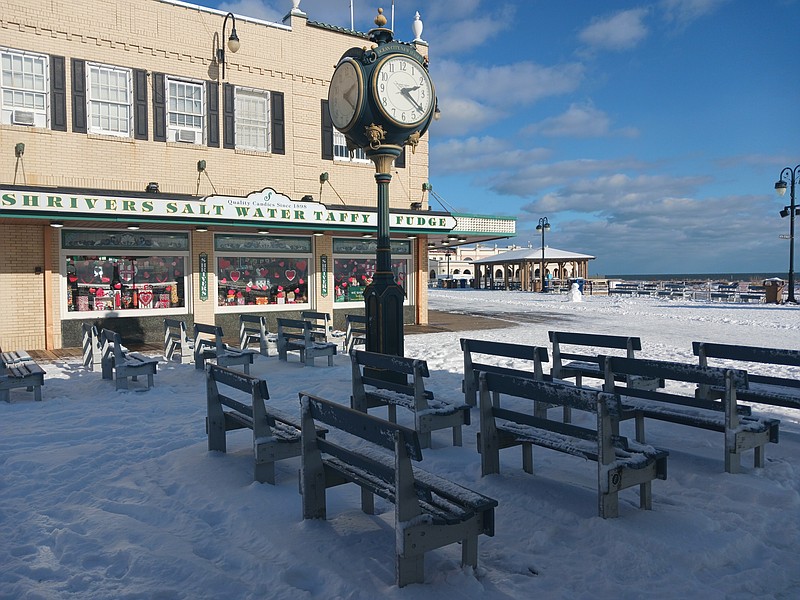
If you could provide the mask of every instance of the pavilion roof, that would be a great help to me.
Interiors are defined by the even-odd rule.
[[[518,263],[526,261],[542,261],[542,248],[525,248],[512,250],[473,261],[473,264],[497,264]],[[548,262],[557,262],[575,260],[591,260],[597,258],[591,255],[582,254],[545,246],[544,251],[544,260]]]

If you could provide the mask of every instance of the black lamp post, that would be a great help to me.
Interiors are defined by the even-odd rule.
[[[546,292],[545,265],[545,231],[549,231],[550,225],[546,216],[539,219],[539,221],[536,230],[541,232],[541,256],[540,277],[541,281],[540,288],[540,292]]]
[[[785,167],[781,172],[780,178],[775,184],[775,190],[781,197],[786,193],[787,183],[785,179],[788,175],[790,190],[790,205],[784,208],[780,213],[781,217],[790,216],[790,228],[789,241],[790,247],[788,281],[788,293],[787,302],[793,303],[797,303],[794,293],[794,239],[796,210],[795,199],[795,187],[796,181],[800,180],[800,164],[793,168]]]
[[[226,64],[224,44],[225,34],[228,18],[232,19],[232,29],[227,44],[231,52],[236,53],[240,47],[240,41],[236,32],[235,16],[229,11],[224,18],[222,32],[222,39],[220,42],[220,46],[217,50],[217,60],[222,69],[221,74],[221,79],[225,79],[225,62]]]

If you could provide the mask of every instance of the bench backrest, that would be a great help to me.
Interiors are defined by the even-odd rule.
[[[702,342],[692,342],[694,355],[699,357],[701,365],[707,365],[707,359],[712,358],[790,366],[800,366],[800,350],[780,349]]]
[[[289,340],[302,340],[307,344],[313,342],[312,331],[312,326],[310,322],[298,319],[278,318],[277,323],[278,332],[277,333],[279,343]]]
[[[189,344],[186,326],[185,322],[182,320],[166,318],[164,320],[164,341],[165,353],[168,348],[173,347],[176,342],[180,344],[182,351],[185,351]]]
[[[208,346],[213,345],[218,353],[224,352],[225,346],[223,342],[223,331],[221,326],[205,324],[196,322],[194,325],[195,351],[196,354],[202,351],[203,346]]]
[[[268,390],[266,381],[228,368],[208,363],[206,370],[208,415],[218,414],[216,407],[221,405],[229,408],[252,419],[254,439],[269,436],[269,427],[275,423],[269,423],[265,403],[269,398]],[[233,397],[230,390],[237,390],[250,396],[248,405]],[[221,391],[220,386],[225,386],[231,389]]]
[[[301,319],[305,320],[311,323],[312,329],[312,333],[317,340],[318,341],[328,341],[328,337],[332,330],[332,324],[330,315],[328,313],[315,311],[301,311]]]
[[[125,360],[125,355],[119,334],[111,330],[103,328],[100,332],[100,342],[102,350],[101,368],[104,378],[112,378],[112,365],[122,365]]]
[[[422,452],[417,432],[411,429],[350,408],[345,406],[304,392],[299,392],[303,416],[303,434],[306,435],[306,416],[315,421],[326,425],[331,429],[336,429],[357,437],[394,452],[397,439],[402,444],[409,458],[418,461],[422,461]],[[324,444],[324,451],[335,454],[336,446],[325,439]],[[316,436],[315,429],[309,430]],[[318,438],[318,443],[323,441]]]
[[[345,321],[346,327],[345,332],[344,349],[346,353],[350,352],[358,341],[366,339],[366,329],[367,321],[366,316],[350,314],[345,315]]]
[[[94,366],[101,363],[102,350],[102,346],[97,326],[91,323],[82,323],[82,354],[84,367],[90,370],[94,370]]]
[[[574,360],[599,363],[598,355],[563,351],[562,345],[568,345],[625,350],[627,358],[633,358],[636,351],[641,350],[641,341],[639,337],[584,333],[553,331],[549,331],[548,335],[552,345],[553,357],[552,375],[559,378],[559,373],[562,366],[562,360]]]
[[[382,354],[359,350],[355,350],[350,353],[352,369],[352,382],[354,406],[358,407],[362,402],[366,402],[366,386],[410,396],[414,399],[415,411],[425,410],[428,406],[428,400],[433,397],[425,389],[424,378],[429,377],[427,362],[419,359]],[[377,375],[381,370],[401,375],[408,383],[402,383],[396,380],[383,379]]]

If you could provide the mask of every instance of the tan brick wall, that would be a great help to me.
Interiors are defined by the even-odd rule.
[[[0,346],[4,351],[11,350],[38,348],[43,347],[45,318],[43,301],[44,295],[44,274],[34,274],[36,267],[44,267],[43,230],[46,225],[22,225],[14,223],[1,223],[0,228],[0,237],[3,241],[2,266],[0,270]]]

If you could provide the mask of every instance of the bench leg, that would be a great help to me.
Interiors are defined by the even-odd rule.
[[[606,494],[600,494],[600,516],[605,519],[618,517],[619,513],[618,496],[617,492],[610,492]]]
[[[373,515],[375,514],[374,501],[374,496],[368,489],[361,487],[361,503],[362,511],[366,514]]]
[[[462,547],[462,565],[477,568],[478,550],[478,540],[477,536],[471,536],[461,541]]]
[[[741,454],[737,452],[730,452],[727,447],[725,450],[725,472],[735,474],[740,472],[741,466]]]
[[[398,554],[396,567],[397,571],[396,575],[398,588],[413,583],[424,583],[424,554],[410,557],[404,557]]]
[[[332,354],[328,354],[327,360],[328,362],[328,366],[330,367],[334,366],[334,355],[331,353]]]
[[[10,403],[10,390],[8,389],[4,389],[0,390],[0,401],[6,401],[4,402]]]
[[[636,440],[641,443],[646,443],[645,438],[644,418],[641,413],[637,413],[635,417],[635,432]]]
[[[421,448],[431,448],[432,440],[431,431],[423,432],[418,431],[418,435]],[[397,421],[392,421],[395,422]]]
[[[765,446],[756,446],[754,449],[754,468],[764,468],[765,464]]]
[[[651,482],[646,482],[641,484],[640,485],[640,508],[646,510],[652,510],[652,489]]]
[[[453,426],[453,446],[462,446],[462,434],[461,425]]]
[[[33,386],[34,397],[35,401],[40,402],[42,401],[41,389],[41,385],[37,385]]]
[[[522,459],[524,473],[533,474],[533,444],[529,443],[521,443],[522,451]]]
[[[153,387],[154,387],[154,376],[151,372],[147,375],[148,383],[147,388],[149,389]]]
[[[396,410],[396,406],[392,404],[387,405],[388,413],[388,420],[392,423],[397,423]]]
[[[275,483],[275,462],[262,462],[255,464],[254,473],[254,480],[260,483],[268,483],[274,485]]]
[[[128,388],[128,384],[127,377],[121,376],[118,375],[115,379],[115,389],[118,390],[122,389],[127,390]]]

